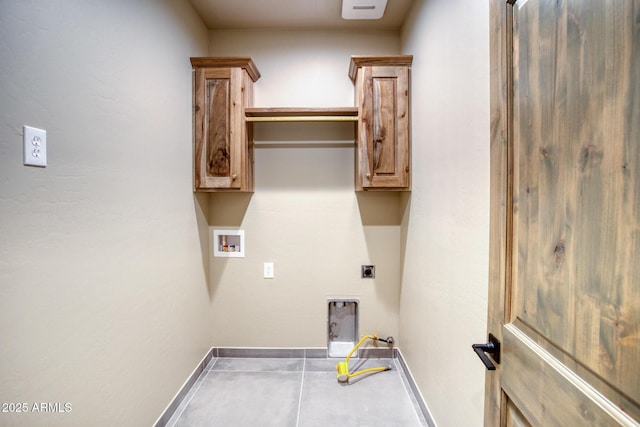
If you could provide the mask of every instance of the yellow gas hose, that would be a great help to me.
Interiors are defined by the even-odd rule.
[[[390,370],[392,367],[384,366],[364,369],[350,374],[348,364],[350,359],[357,349],[363,344],[365,340],[370,339],[375,340],[379,340],[377,334],[372,335],[364,335],[351,351],[343,362],[339,362],[336,367],[337,369],[337,377],[339,382],[348,382],[349,378],[352,378],[356,376],[371,372],[376,372]],[[390,340],[391,338],[386,339]],[[384,339],[381,341],[385,341]]]

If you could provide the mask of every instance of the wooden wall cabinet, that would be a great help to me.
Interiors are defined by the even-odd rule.
[[[410,68],[413,56],[409,55],[399,56],[352,56],[349,75],[356,86],[356,104],[359,110],[359,118],[357,126],[355,161],[355,186],[357,191],[376,190],[409,191],[411,187],[410,159]]]
[[[194,76],[194,191],[227,191],[252,192],[254,187],[253,164],[253,151],[252,124],[247,124],[245,118],[245,108],[252,106],[253,96],[253,82],[257,81],[260,74],[251,58],[228,57],[227,58],[191,58]]]
[[[253,122],[305,121],[354,121],[356,130],[355,143],[355,191],[375,190],[410,191],[411,185],[410,99],[410,69],[413,57],[409,55],[392,56],[352,56],[348,74],[356,86],[356,106],[329,108],[252,108],[254,83],[260,78],[260,74],[250,57],[191,58],[194,76],[194,191],[225,191],[252,192],[254,188]]]

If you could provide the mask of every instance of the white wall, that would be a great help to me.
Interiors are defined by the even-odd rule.
[[[401,201],[397,194],[366,194],[358,196],[354,191],[353,124],[261,124],[256,127],[255,192],[252,196],[228,195],[211,195],[209,223],[212,228],[240,228],[246,231],[246,257],[242,259],[211,258],[211,281],[213,306],[214,346],[297,347],[325,347],[327,342],[327,297],[354,297],[360,299],[360,334],[375,333],[397,336],[400,280],[400,246]],[[395,54],[399,52],[399,34],[395,32],[358,32],[285,30],[211,31],[211,56],[247,55],[253,58],[262,75],[255,85],[255,107],[333,107],[354,105],[354,87],[348,76],[350,57],[355,54]],[[360,278],[360,265],[376,264],[375,280]],[[275,262],[275,280],[265,280],[262,276],[264,262]]]
[[[1,0],[0,9],[0,249],[0,402],[36,403],[71,403],[70,413],[0,414],[0,425],[137,426],[152,424],[211,345],[209,293],[202,248],[207,248],[206,214],[191,193],[191,69],[188,57],[207,54],[208,32],[187,2],[178,0],[110,1],[106,2]],[[22,126],[26,124],[48,130],[48,168],[22,167]]]
[[[441,426],[482,426],[483,417],[485,369],[471,349],[471,344],[486,339],[487,280],[488,274],[489,174],[489,6],[487,2],[472,2],[460,0],[417,0],[403,29],[402,50],[415,56],[412,70],[413,182],[410,205],[403,221],[403,230],[405,255],[402,270],[403,279],[400,312],[401,347],[437,424]]]

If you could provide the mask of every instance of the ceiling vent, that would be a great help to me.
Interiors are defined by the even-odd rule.
[[[350,20],[372,20],[379,19],[383,16],[386,6],[388,0],[343,0],[342,7],[342,18]]]

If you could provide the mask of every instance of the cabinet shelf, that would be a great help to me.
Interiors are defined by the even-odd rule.
[[[247,122],[341,122],[345,121],[358,122],[358,107],[340,107],[338,108],[245,108],[245,117]]]

